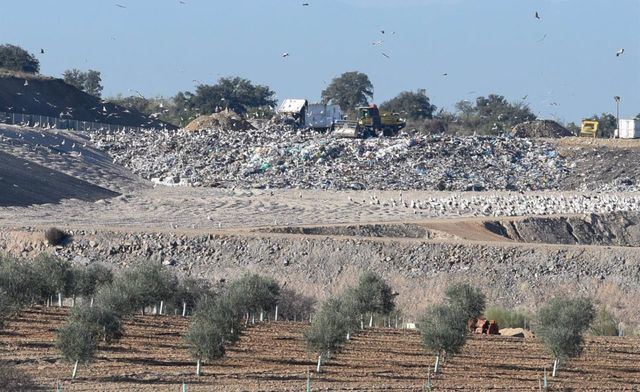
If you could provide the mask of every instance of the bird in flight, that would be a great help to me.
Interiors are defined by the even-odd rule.
[[[44,49],[41,48],[40,51],[41,54],[44,54],[45,53]]]
[[[311,4],[307,3],[302,3],[302,6],[308,6]]]
[[[541,20],[541,18],[538,12],[536,10],[535,14],[535,18],[539,20]]]
[[[120,8],[126,8],[126,6],[119,4],[116,3],[115,5]]]
[[[624,52],[625,51],[624,48],[620,48],[616,53],[616,57],[617,57],[621,56]]]
[[[282,57],[285,58],[289,57],[289,53],[286,52],[282,54]]]
[[[387,58],[390,58],[390,56],[383,52],[381,52],[382,55]]]

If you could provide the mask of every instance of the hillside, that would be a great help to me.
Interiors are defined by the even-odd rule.
[[[153,119],[146,115],[100,99],[84,92],[66,83],[62,80],[38,75],[10,72],[5,70],[0,72],[0,112],[8,112],[43,115],[60,118],[120,125],[150,128],[160,128],[175,129],[173,125]]]

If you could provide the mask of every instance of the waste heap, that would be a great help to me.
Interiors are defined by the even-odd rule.
[[[512,135],[516,137],[527,138],[559,138],[563,137],[574,136],[569,130],[552,120],[535,120],[533,121],[528,121],[520,123],[513,127],[512,131]]]
[[[184,130],[170,131],[112,132],[91,134],[94,143],[113,157],[115,162],[148,179],[170,179],[195,186],[258,188],[352,189],[405,190],[409,189],[430,190],[533,190],[554,189],[567,171],[564,160],[560,157],[552,144],[546,141],[508,137],[460,137],[440,135],[423,135],[412,137],[402,134],[394,138],[372,138],[364,140],[338,139],[328,134],[300,131],[280,125],[267,123],[257,130],[233,131],[218,128],[195,132]]]
[[[247,121],[239,115],[229,109],[209,115],[203,115],[198,117],[189,123],[185,128],[187,131],[196,131],[216,128],[237,131],[253,129],[253,126]]]

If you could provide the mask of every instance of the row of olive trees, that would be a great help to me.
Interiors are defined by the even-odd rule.
[[[56,297],[58,301],[58,306],[62,306],[63,296],[73,297],[74,303],[76,297],[91,298],[99,285],[111,282],[113,276],[110,269],[100,264],[93,264],[81,267],[73,266],[67,261],[61,260],[52,256],[43,254],[31,261],[23,260],[4,255],[0,257],[0,313],[4,316],[14,314],[24,307],[36,304],[51,304]]]
[[[196,374],[200,376],[202,362],[215,360],[222,357],[225,352],[225,347],[234,343],[239,339],[242,328],[246,326],[250,320],[254,323],[257,315],[262,322],[266,314],[274,314],[274,320],[296,320],[298,316],[302,319],[310,313],[315,301],[310,297],[298,293],[292,290],[281,287],[274,279],[256,274],[246,274],[240,278],[221,288],[202,297],[198,303],[185,338],[196,363]]]
[[[140,263],[136,267],[129,269],[114,277],[112,281],[102,285],[96,290],[94,300],[73,308],[66,323],[58,332],[57,345],[66,361],[73,363],[72,378],[75,378],[78,363],[85,364],[91,362],[100,340],[109,343],[120,338],[123,334],[123,319],[139,312],[144,315],[147,309],[153,309],[155,314],[167,313],[171,308],[176,315],[180,310],[183,316],[203,297],[211,293],[211,286],[206,282],[190,278],[179,280],[164,265],[157,263]]]
[[[444,302],[429,307],[425,313],[419,325],[423,346],[429,351],[435,355],[434,373],[438,373],[440,360],[443,355],[455,355],[460,351],[471,331],[470,322],[475,320],[483,314],[486,302],[485,296],[480,290],[465,283],[457,283],[446,288]],[[557,369],[560,363],[581,354],[583,345],[583,335],[589,328],[595,317],[595,309],[590,299],[584,298],[577,298],[555,297],[538,310],[534,324],[534,330],[547,349],[554,357],[552,376],[555,378]]]
[[[304,334],[308,349],[318,354],[317,372],[320,372],[321,364],[324,358],[328,357],[339,348],[356,331],[364,328],[364,316],[369,315],[369,327],[373,326],[373,315],[389,315],[395,308],[395,294],[389,285],[378,275],[372,272],[365,272],[359,279],[356,285],[348,288],[340,294],[328,299],[322,303],[314,315],[309,328]]]

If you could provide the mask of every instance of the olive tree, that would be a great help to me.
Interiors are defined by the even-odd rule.
[[[289,288],[281,288],[277,303],[278,309],[278,313],[281,318],[285,320],[302,320],[304,315],[308,315],[312,312],[316,302],[315,298],[303,294]]]
[[[123,288],[127,294],[133,306],[141,310],[144,316],[146,307],[159,304],[159,311],[162,312],[164,302],[172,297],[177,283],[175,278],[164,265],[158,263],[142,262],[130,270],[126,271],[119,279],[118,285]]]
[[[559,362],[581,355],[583,343],[583,333],[589,328],[595,317],[595,309],[590,299],[584,298],[554,297],[539,310],[537,316],[537,325],[535,329],[536,334],[541,340],[549,352],[554,355],[554,360],[552,376],[555,377]]]
[[[445,297],[448,303],[453,307],[458,308],[462,315],[465,323],[469,320],[476,319],[483,314],[486,304],[486,297],[480,290],[466,283],[457,283],[449,286],[445,289]]]
[[[75,282],[74,272],[71,265],[68,261],[59,259],[50,255],[42,254],[34,259],[31,265],[31,269],[35,279],[38,283],[38,287],[40,299],[45,300],[53,297],[57,295],[58,301],[58,306],[62,306],[62,301],[63,295],[67,295],[72,293]]]
[[[419,326],[423,345],[426,349],[435,354],[436,358],[434,368],[434,373],[438,373],[440,356],[444,353],[451,355],[458,353],[463,346],[466,340],[468,332],[466,327],[467,323],[467,315],[461,308],[450,304],[440,304],[429,307],[420,321]]]
[[[181,309],[181,313],[183,317],[186,317],[188,309],[193,309],[201,298],[207,295],[212,291],[209,282],[201,279],[199,279],[188,277],[179,281],[175,289],[172,300],[172,304],[175,309]]]
[[[76,377],[77,368],[79,363],[84,364],[89,363],[93,358],[97,345],[97,335],[93,324],[76,321],[67,323],[58,331],[56,344],[66,362],[74,363],[72,375],[72,379]]]
[[[119,314],[113,310],[100,304],[93,306],[83,304],[82,306],[74,307],[71,312],[69,318],[69,323],[78,323],[82,325],[92,326],[97,338],[109,343],[122,337],[123,333],[123,325]]]
[[[197,361],[196,370],[196,375],[201,375],[201,362],[214,360],[222,357],[225,352],[224,344],[225,340],[224,334],[217,323],[209,321],[205,319],[197,319],[190,324],[185,339],[189,347],[189,351]]]
[[[113,273],[111,269],[104,265],[95,263],[85,267],[76,267],[73,272],[75,277],[74,281],[73,294],[75,300],[75,296],[79,296],[85,299],[90,299],[92,300],[98,288],[113,281]]]
[[[318,359],[317,372],[320,372],[320,368],[323,358],[329,356],[343,344],[347,338],[348,334],[353,327],[355,318],[344,309],[346,304],[343,298],[334,297],[327,300],[321,304],[319,309],[314,315],[310,327],[304,332],[304,336],[308,349],[318,354]]]
[[[358,282],[352,289],[348,290],[347,295],[351,297],[355,304],[357,311],[361,314],[370,313],[369,328],[373,326],[373,314],[387,315],[395,309],[395,296],[391,288],[380,276],[373,272],[368,271],[364,273],[359,277]]]
[[[277,304],[280,288],[278,284],[274,279],[256,274],[246,274],[231,283],[229,289],[228,294],[231,300],[240,312],[245,313],[254,317],[259,311],[261,320],[264,312],[268,312],[274,309]]]

